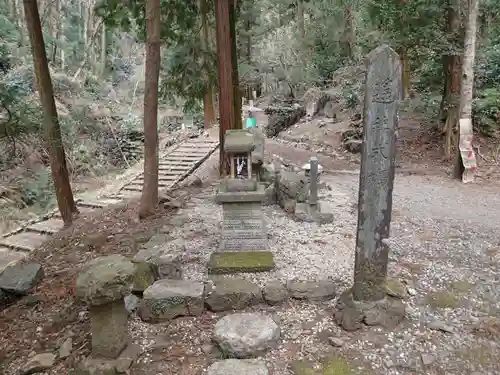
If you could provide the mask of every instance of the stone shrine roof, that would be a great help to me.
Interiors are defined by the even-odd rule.
[[[254,147],[254,135],[246,130],[236,129],[226,131],[224,146],[224,151],[230,153],[248,153],[252,151]]]

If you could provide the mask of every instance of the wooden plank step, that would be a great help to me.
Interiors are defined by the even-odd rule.
[[[205,154],[194,155],[192,154],[177,154],[169,156],[168,160],[179,161],[177,160],[186,161],[196,161],[202,158]]]
[[[208,147],[204,145],[193,145],[191,146],[183,146],[174,150],[173,153],[175,152],[177,153],[179,152],[188,153],[197,152],[195,153],[204,152],[208,152],[212,150],[213,148],[209,146]]]
[[[120,199],[104,198],[93,201],[89,201],[83,202],[83,201],[78,203],[78,206],[99,208],[103,208],[107,206],[120,203],[121,201]]]
[[[173,164],[175,163],[161,164],[160,163],[159,168],[162,169],[182,170],[187,170],[195,163],[191,162],[187,162],[184,164]]]
[[[93,207],[80,206],[77,202],[77,207],[80,213],[82,214],[86,214],[91,212],[95,210],[94,209]],[[61,215],[59,211],[57,211],[54,215],[53,217],[56,218],[61,218]]]
[[[41,221],[28,226],[27,230],[43,233],[54,234],[60,231],[64,226],[62,219],[53,217],[47,220]]]
[[[164,187],[168,186],[176,180],[177,178],[173,179],[165,180],[159,180],[159,187]],[[137,178],[129,184],[142,186],[144,182],[145,181],[141,178]]]
[[[175,180],[180,175],[182,175],[182,173],[164,173],[166,172],[159,174],[158,178],[160,182],[167,182]],[[133,181],[140,180],[142,181],[144,178],[144,176],[140,175]]]
[[[141,191],[137,191],[121,190],[119,194],[117,195],[116,196],[122,199],[135,199],[140,198],[141,194]]]
[[[26,251],[34,251],[50,238],[50,235],[33,232],[21,232],[11,236],[0,239],[0,246],[9,247],[9,248],[18,249]]]
[[[139,192],[139,194],[142,190],[142,185],[140,186],[131,185],[127,185],[121,189],[121,191],[132,192]]]
[[[26,259],[28,254],[29,253],[15,251],[5,247],[1,247],[3,248],[0,248],[0,274],[8,267],[16,264],[22,260]]]
[[[177,168],[175,169],[187,168],[191,167],[193,164],[193,162],[191,161],[177,161],[173,160],[175,161],[169,161],[160,163],[159,166],[160,170],[162,168],[173,168],[171,169]]]

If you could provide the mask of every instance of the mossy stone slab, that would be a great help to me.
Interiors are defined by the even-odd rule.
[[[208,274],[227,274],[245,272],[249,273],[254,272],[265,272],[274,269],[275,265],[274,259],[272,253],[268,251],[249,251],[245,252],[217,252],[212,254],[208,264]]]

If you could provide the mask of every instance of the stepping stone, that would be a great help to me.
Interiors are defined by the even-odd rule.
[[[205,303],[209,306],[210,310],[214,312],[232,310],[240,310],[250,306],[255,305],[262,301],[260,287],[251,282],[244,279],[230,278],[232,279],[222,279],[215,282],[215,284],[207,294]]]
[[[122,202],[122,200],[121,199],[109,198],[103,198],[95,201],[79,202],[78,205],[79,206],[101,208],[108,207],[106,206],[117,204]]]
[[[269,375],[269,371],[263,361],[253,360],[248,360],[229,359],[220,361],[213,364],[209,367],[207,371],[207,375],[234,375],[236,374],[241,375]]]
[[[234,358],[247,358],[256,357],[264,354],[276,345],[281,335],[280,329],[277,323],[268,316],[260,313],[239,313],[228,315],[219,320],[214,327],[213,339],[219,346],[224,355],[230,356]]]
[[[0,276],[0,289],[10,293],[21,295],[25,295],[40,282],[44,275],[42,267],[36,263],[28,263],[22,264],[18,263],[18,264],[8,267],[4,270]]]
[[[8,247],[28,251],[33,251],[40,247],[43,243],[47,241],[50,237],[49,235],[33,232],[21,232],[5,238],[0,238],[0,246]]]
[[[95,208],[93,207],[79,206],[81,205],[77,204],[77,208],[80,214],[84,215],[89,213],[94,212]],[[54,216],[52,217],[61,219],[61,215],[59,211],[57,211],[54,215]]]
[[[321,280],[319,281],[290,281],[287,283],[287,287],[292,297],[293,298],[301,300],[311,300],[318,301],[327,300],[331,299],[336,296],[336,283],[330,280]]]
[[[145,290],[139,311],[139,316],[145,321],[157,322],[168,321],[181,316],[198,316],[202,314],[204,309],[204,283],[187,280],[171,280],[165,279],[157,281]]]
[[[264,300],[270,305],[277,305],[285,301],[288,297],[288,291],[284,285],[278,281],[271,281],[266,284],[263,289],[262,292]]]
[[[61,219],[57,218],[49,218],[51,219],[45,220],[31,225],[26,229],[33,231],[44,233],[53,234],[58,233],[64,227],[64,223]]]
[[[19,252],[6,248],[0,248],[0,276],[2,273],[7,267],[12,266],[27,258],[27,253],[23,252]]]

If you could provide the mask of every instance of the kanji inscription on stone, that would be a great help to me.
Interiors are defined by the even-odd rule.
[[[366,58],[366,81],[363,120],[363,140],[359,190],[358,217],[353,295],[355,300],[364,301],[374,301],[384,298],[385,279],[387,273],[388,253],[388,248],[384,240],[389,236],[392,206],[392,198],[395,168],[397,117],[398,105],[401,89],[401,67],[398,54],[388,46],[383,45],[371,52]]]

